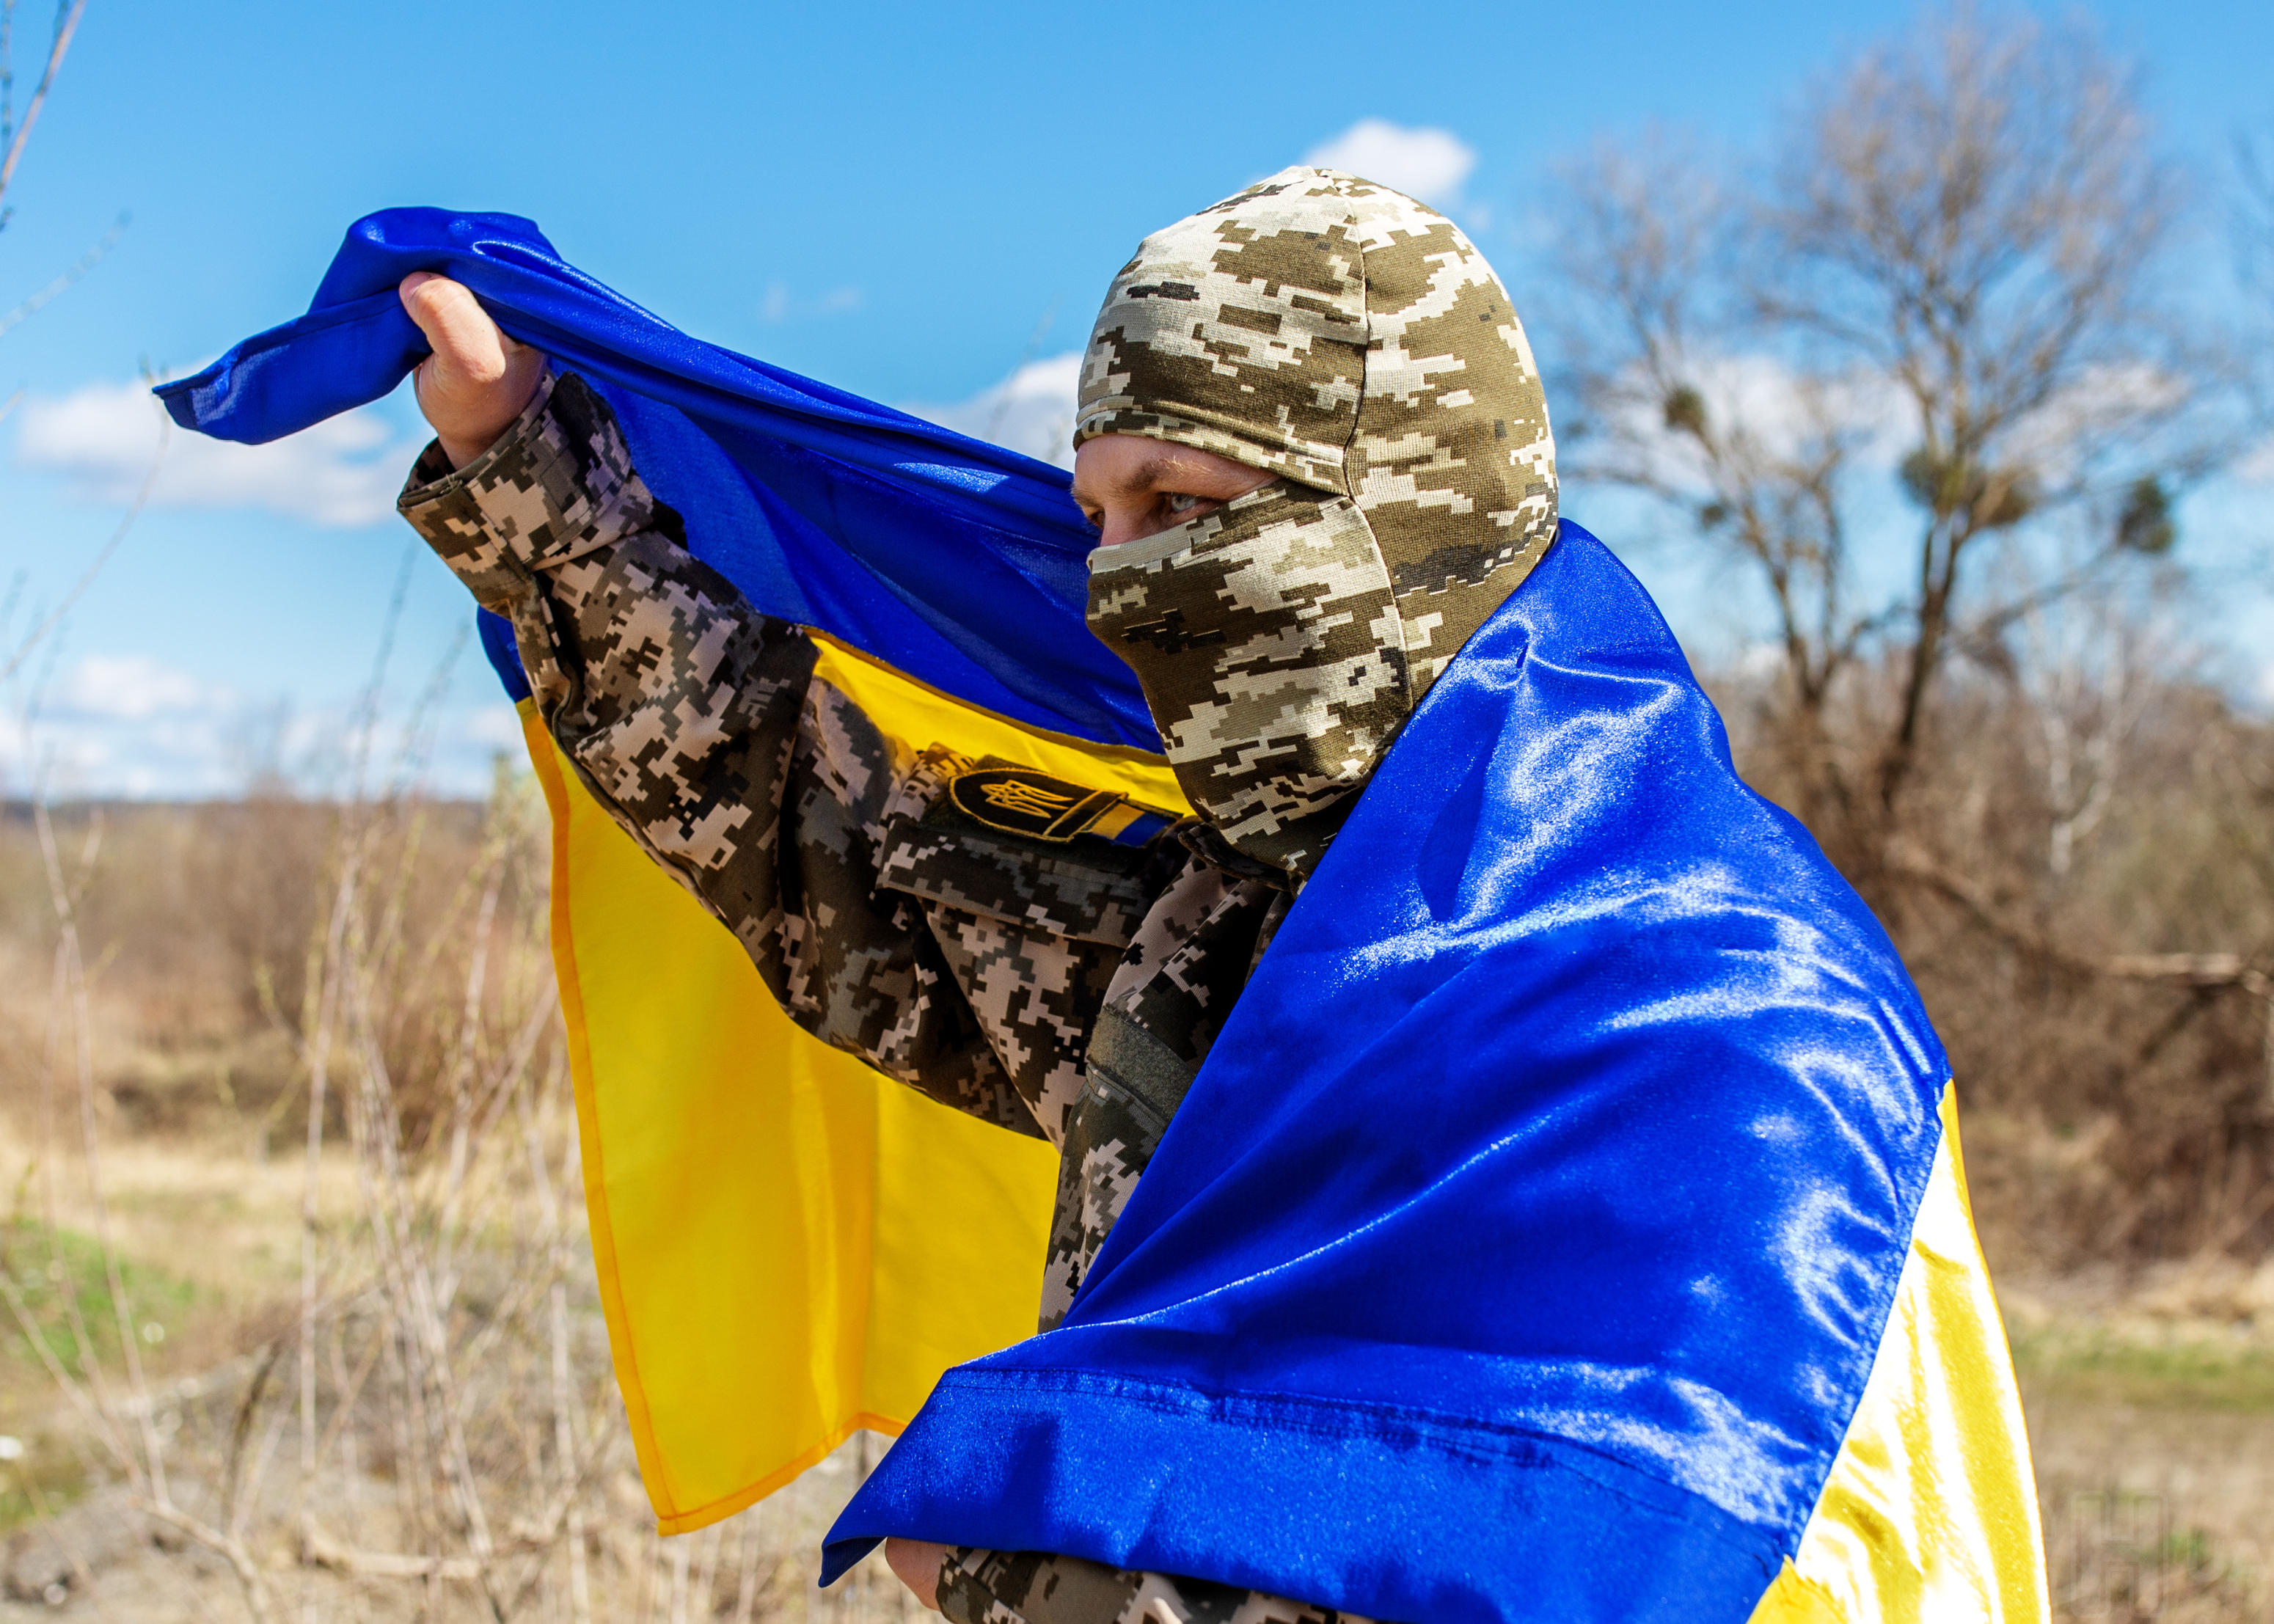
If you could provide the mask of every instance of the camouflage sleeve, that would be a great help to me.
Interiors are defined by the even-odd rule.
[[[739,938],[774,997],[804,1028],[950,1104],[1028,1133],[1035,1131],[913,902],[876,888],[879,829],[907,764],[856,709],[813,678],[817,650],[802,628],[754,610],[733,584],[689,552],[682,519],[638,476],[613,411],[579,377],[549,376],[519,420],[483,455],[456,472],[432,446],[414,468],[399,510],[484,605],[511,620],[538,713],[584,785],[620,825]]]

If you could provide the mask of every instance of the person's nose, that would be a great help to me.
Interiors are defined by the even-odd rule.
[[[1156,503],[1148,502],[1119,508],[1107,507],[1101,534],[1101,545],[1109,546],[1121,545],[1148,537],[1171,526],[1176,522],[1163,517]]]
[[[1107,546],[1118,545],[1139,538],[1143,533],[1141,517],[1126,510],[1118,511],[1109,507],[1105,512],[1101,530],[1101,545]]]

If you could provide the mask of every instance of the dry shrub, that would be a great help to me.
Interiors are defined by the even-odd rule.
[[[2082,1489],[2055,1485],[2044,1506],[2053,1615],[2059,1624],[2130,1624],[2150,1620],[2165,1624],[2246,1624],[2263,1616],[2255,1605],[2247,1579],[2233,1571],[2202,1530],[2175,1519],[2165,1496],[2098,1487]]]
[[[0,1555],[0,1601],[62,1606],[84,1593],[112,1617],[204,1619],[231,1605],[255,1620],[614,1619],[906,1618],[911,1604],[874,1562],[825,1598],[811,1591],[821,1533],[875,1451],[863,1437],[787,1492],[696,1538],[660,1541],[641,1487],[601,1319],[581,1195],[573,1109],[546,939],[549,843],[544,804],[525,778],[478,806],[424,803],[24,808],[0,837],[5,948],[21,971],[4,1011],[26,1041],[11,1051],[7,1106],[26,1149],[0,1257],[0,1420],[22,1435],[0,1455],[0,1518],[20,1524]],[[169,1232],[173,1210],[205,1226],[206,1249],[286,1243],[297,1267],[252,1271],[218,1315],[197,1240]],[[189,1083],[207,1067],[240,1079],[234,1101]],[[41,1378],[51,1402],[25,1402],[26,1370]]]
[[[264,794],[236,802],[72,804],[50,814],[59,847],[74,859],[87,854],[77,915],[98,1009],[97,1082],[121,1126],[152,1131],[201,1130],[233,1123],[268,1141],[288,1142],[305,1131],[305,1092],[293,1035],[312,1019],[312,970],[343,849],[350,808]],[[388,974],[403,981],[379,1034],[410,1137],[431,1132],[459,1023],[458,996],[470,961],[485,938],[492,948],[542,926],[544,877],[523,861],[510,867],[479,930],[485,896],[473,879],[487,838],[485,808],[473,803],[406,801],[355,835],[370,844],[369,871],[387,876],[383,906],[400,915]],[[39,1092],[54,916],[30,805],[0,808],[0,959],[14,970],[0,999],[0,1026],[16,1039],[0,1056],[0,1109],[19,1118]]]
[[[2064,809],[2048,786],[2046,697],[1994,668],[1964,674],[1938,698],[1889,863],[1866,879],[1869,895],[1910,967],[1954,1063],[1977,1216],[1999,1262],[2054,1269],[2214,1253],[2261,1257],[2274,1242],[2274,1077],[2265,973],[2274,956],[2274,730],[2187,677],[2140,671],[2112,748],[2101,751],[2090,828],[2058,838]],[[1747,777],[1773,799],[1790,791],[1778,770],[1787,715],[1775,684],[1717,684]],[[2076,713],[2067,723],[2089,734],[2112,718]]]

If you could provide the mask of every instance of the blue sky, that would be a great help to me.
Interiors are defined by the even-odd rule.
[[[1596,135],[1660,121],[1736,146],[1758,139],[1809,77],[1917,14],[1897,4],[1562,6],[1218,5],[1130,10],[1071,5],[306,4],[96,0],[29,148],[0,238],[0,310],[40,289],[129,211],[132,226],[84,280],[0,340],[0,390],[25,396],[0,432],[0,573],[26,582],[14,618],[57,600],[117,525],[140,456],[128,389],[144,366],[176,375],[304,306],[347,222],[374,207],[419,202],[532,215],[568,258],[697,335],[886,401],[932,405],[1009,437],[1048,429],[1025,405],[985,399],[1024,360],[1047,361],[1078,346],[1105,281],[1142,233],[1373,121],[1446,133],[1474,156],[1453,206],[1525,302],[1527,200],[1545,165]],[[176,443],[158,495],[50,647],[0,695],[0,793],[22,793],[36,757],[61,792],[224,793],[268,755],[310,772],[371,669],[398,575],[409,562],[388,703],[398,718],[440,670],[466,620],[464,598],[386,510],[418,435],[401,398],[253,462],[219,462]],[[2216,167],[2237,130],[2274,131],[2274,5],[2121,3],[2091,8],[2114,43],[2143,60],[2149,99],[2173,148]],[[435,718],[442,781],[470,787],[510,735],[486,671],[463,650]],[[29,747],[16,718],[35,688],[44,723]],[[1589,492],[1571,490],[1566,509],[1585,521]]]

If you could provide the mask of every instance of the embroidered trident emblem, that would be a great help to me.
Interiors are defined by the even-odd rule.
[[[984,785],[981,793],[990,805],[1005,811],[1050,821],[1075,802],[1075,795],[1056,793],[1031,782],[1014,779],[1004,779]]]
[[[990,829],[1059,845],[1086,834],[1133,847],[1145,846],[1174,821],[1174,815],[1140,806],[1111,791],[1095,789],[1032,769],[984,757],[979,764],[953,775],[947,786],[947,801],[956,811]]]

